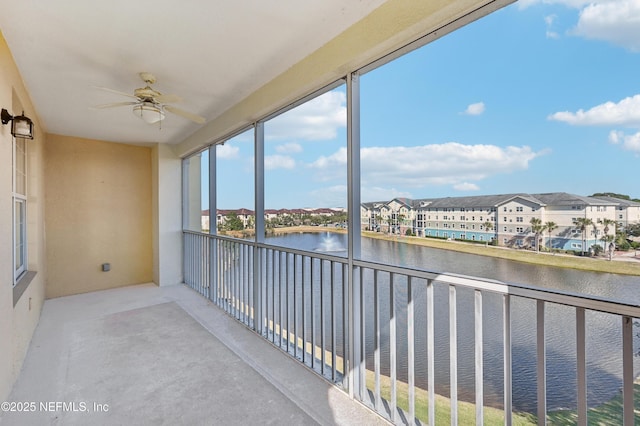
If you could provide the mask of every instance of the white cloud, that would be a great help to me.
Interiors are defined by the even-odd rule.
[[[552,29],[553,26],[557,18],[557,15],[553,14],[549,15],[544,18],[547,28],[546,34],[547,38],[550,38],[555,39],[559,38],[559,34]]]
[[[640,132],[634,134],[628,135],[621,131],[614,130],[610,132],[609,137],[609,141],[613,144],[622,144],[623,149],[640,153]]]
[[[518,2],[520,10],[538,4],[552,5],[553,4],[562,5],[579,11],[577,23],[568,33],[589,39],[606,41],[633,51],[640,52],[640,0],[522,0]],[[545,18],[547,25],[547,37],[558,37],[557,32],[551,30],[549,21]]]
[[[485,104],[482,102],[477,102],[479,103],[474,103],[469,105],[465,111],[464,114],[469,115],[481,115],[485,110]]]
[[[364,186],[361,190],[361,199],[364,201],[379,201],[390,200],[394,198],[415,198],[411,192],[403,191],[396,189],[395,187],[387,188],[376,186],[372,187],[368,186]]]
[[[521,0],[517,2],[520,9],[524,9],[532,6],[538,4],[543,4],[550,5],[554,4],[561,5],[571,8],[576,9],[580,9],[589,4],[594,3],[595,0]],[[600,3],[607,3],[616,1],[620,0],[602,0],[598,1],[596,0],[595,2]]]
[[[453,142],[448,143],[410,147],[379,147],[363,148],[361,152],[362,187],[390,187],[395,186],[420,188],[430,185],[458,185],[482,180],[491,176],[527,169],[530,161],[543,154],[534,152],[528,146],[516,147],[500,147],[493,145],[465,145]],[[318,171],[318,178],[323,180],[344,179],[346,175],[347,161],[346,149],[342,148],[331,155],[318,158],[310,167]]]
[[[296,143],[288,143],[280,145],[279,145],[275,148],[276,152],[283,153],[299,153],[303,151],[302,147],[300,144]]]
[[[454,184],[453,188],[458,191],[477,191],[481,188],[477,185],[472,183],[466,182],[462,182],[464,183]]]
[[[582,36],[588,39],[604,40],[636,52],[640,52],[640,0],[619,0],[611,2],[596,1],[588,5],[581,10],[578,22],[572,33]]]
[[[216,159],[233,159],[238,157],[239,152],[239,148],[235,146],[228,144],[221,145],[217,145],[216,152]]]
[[[309,195],[313,198],[315,206],[332,207],[346,207],[347,199],[347,185],[336,185],[311,191],[310,191]]]
[[[291,169],[295,168],[295,160],[289,156],[279,155],[273,155],[269,156],[265,156],[264,163],[265,170],[286,169]]]
[[[332,91],[324,94],[289,111],[265,123],[265,137],[269,140],[295,139],[306,140],[326,140],[335,138],[339,128],[346,127],[346,95],[342,92]]]
[[[616,103],[610,101],[596,106],[586,111],[581,109],[575,112],[564,111],[555,113],[549,116],[548,119],[564,122],[573,125],[585,126],[606,125],[617,125],[635,127],[640,127],[640,95],[636,95],[632,97],[628,97]]]

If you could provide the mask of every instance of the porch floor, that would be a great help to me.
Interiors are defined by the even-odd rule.
[[[20,375],[8,400],[18,403],[33,403],[26,407],[30,412],[0,412],[0,425],[11,425],[186,424],[190,425],[279,424],[285,425],[332,424],[364,425],[387,424],[384,420],[246,328],[186,286],[161,287],[147,284],[47,300],[45,304]]]

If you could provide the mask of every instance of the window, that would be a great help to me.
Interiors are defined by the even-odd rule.
[[[14,268],[14,286],[26,270],[27,258],[26,223],[26,212],[27,208],[26,203],[27,174],[26,165],[26,141],[22,138],[14,138],[13,149],[13,187],[12,191],[13,205],[13,246]]]
[[[516,212],[523,212],[523,208],[522,206],[518,206],[517,208],[516,206]]]
[[[517,227],[516,230],[516,232],[521,233],[525,232],[524,231],[524,228],[522,227]]]
[[[517,217],[516,220],[516,222],[523,222],[523,217]]]

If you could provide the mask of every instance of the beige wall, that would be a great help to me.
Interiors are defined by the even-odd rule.
[[[152,213],[151,148],[55,135],[48,135],[45,151],[47,252],[48,280],[46,291],[47,298],[99,290],[152,281]],[[111,263],[111,271],[103,273],[100,266],[104,263]]]
[[[20,371],[33,332],[38,321],[44,298],[44,288],[46,277],[44,227],[43,146],[46,142],[43,129],[39,126],[38,119],[6,43],[0,33],[0,108],[4,108],[14,115],[23,112],[35,122],[35,140],[27,140],[27,168],[28,180],[27,193],[28,255],[27,268],[37,274],[14,307],[13,298],[12,220],[12,149],[13,140],[10,132],[10,125],[0,125],[0,401],[5,400]]]

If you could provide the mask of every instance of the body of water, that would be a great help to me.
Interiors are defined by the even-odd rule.
[[[523,284],[597,296],[628,303],[640,303],[640,277],[590,272],[528,264],[501,259],[430,248],[393,241],[362,238],[363,259],[418,268],[436,272],[445,272],[494,279],[509,283]],[[576,350],[575,309],[548,303],[545,316],[547,347],[547,409],[576,408]],[[586,312],[587,368],[588,404],[597,405],[617,395],[622,386],[621,331],[621,317],[594,312]],[[512,297],[512,336],[513,403],[516,410],[536,412],[536,305],[534,300]],[[500,407],[503,400],[503,362],[502,297],[485,292],[483,296],[484,374],[485,404]],[[463,400],[474,401],[474,302],[472,290],[459,288],[457,292],[458,354],[458,397]],[[449,291],[447,285],[435,285],[435,377],[437,393],[449,396]],[[345,234],[307,233],[286,235],[269,238],[268,243],[282,246],[345,256],[347,243]],[[412,292],[415,308],[416,385],[427,387],[426,330],[426,285],[414,281]],[[393,291],[396,307],[398,366],[398,376],[401,380],[407,377],[406,311],[407,288],[404,282],[396,280]],[[381,368],[383,374],[389,373],[389,274],[380,273],[378,277],[378,303],[380,308]],[[373,278],[365,276],[365,324],[367,368],[373,370],[374,337],[373,332]],[[640,366],[640,360],[635,358],[636,372]]]

